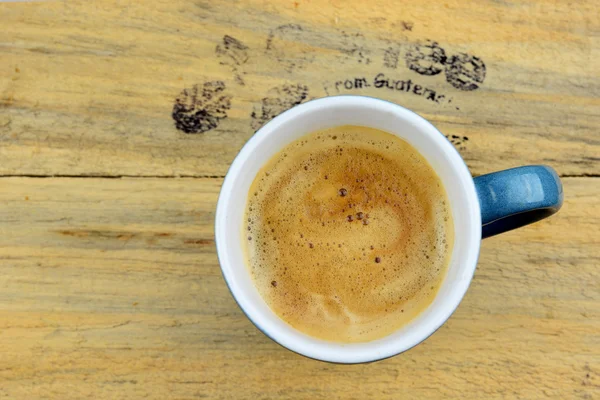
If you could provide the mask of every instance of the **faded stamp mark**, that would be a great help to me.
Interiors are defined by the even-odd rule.
[[[401,50],[397,47],[389,47],[384,51],[384,56],[383,63],[385,67],[393,69],[396,69],[398,66],[400,51]]]
[[[313,61],[315,57],[311,50],[308,46],[301,46],[307,36],[301,25],[295,24],[287,24],[276,27],[269,33],[266,43],[266,53],[274,57],[283,67],[287,72],[291,72],[295,70],[303,67]]]
[[[469,91],[477,89],[483,82],[486,75],[486,68],[484,62],[480,58],[464,53],[460,53],[453,56],[446,62],[446,80],[453,86],[461,90]]]
[[[444,65],[446,61],[446,54],[444,49],[439,46],[437,42],[427,41],[426,43],[413,45],[406,54],[405,58],[407,67],[412,70],[422,75],[430,76],[438,74],[444,70]]]
[[[220,63],[230,67],[234,75],[236,82],[241,85],[245,85],[242,75],[246,75],[239,68],[249,60],[248,47],[237,39],[229,35],[225,35],[221,43],[216,46],[215,52],[217,57],[221,59]]]
[[[342,30],[340,33],[342,41],[340,51],[349,58],[353,59],[359,63],[370,64],[371,62],[370,54],[371,52],[363,34],[358,32],[354,33],[350,33]]]
[[[260,106],[255,106],[251,116],[251,127],[256,130],[264,124],[281,113],[301,103],[308,97],[308,87],[301,84],[285,84],[268,90],[267,96],[262,99]]]
[[[200,85],[197,84],[189,88],[184,89],[176,99],[173,107],[172,114],[177,129],[187,134],[194,134],[206,132],[217,127],[222,119],[227,118],[227,112],[230,108],[232,97],[221,93],[225,90],[225,84],[221,81],[210,81]]]
[[[486,67],[484,62],[478,57],[465,53],[461,53],[448,57],[445,50],[435,41],[428,40],[423,43],[412,45],[405,55],[406,66],[410,69],[422,75],[429,76],[437,75],[443,71],[445,72],[447,82],[457,89],[465,91],[471,91],[479,88],[486,76]],[[384,64],[389,67],[393,67],[388,63],[386,64],[384,58]]]

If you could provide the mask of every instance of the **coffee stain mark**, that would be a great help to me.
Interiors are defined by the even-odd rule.
[[[186,239],[188,240],[184,240],[184,244],[198,245],[203,246],[215,244],[213,239]]]
[[[384,55],[384,66],[391,69],[396,69],[398,66],[399,57],[400,53],[400,49],[397,47],[389,47],[385,50]]]
[[[371,59],[370,57],[371,52],[363,34],[359,32],[352,33],[342,30],[340,32],[342,41],[341,44],[340,51],[347,56],[348,59],[352,59],[360,63],[367,65],[371,63]]]
[[[445,70],[447,82],[459,90],[470,91],[478,89],[485,79],[486,73],[486,67],[484,62],[480,58],[464,53],[460,53],[449,58],[447,61]]]
[[[35,47],[27,49],[31,52],[45,54],[52,54],[56,52],[52,50],[44,47]]]
[[[160,239],[167,238],[174,236],[174,234],[173,233],[169,233],[159,232],[160,233],[147,234],[151,236],[147,238],[146,237],[145,243],[146,241],[146,244],[151,246],[156,245],[159,241]]]
[[[184,89],[176,99],[172,112],[172,117],[175,122],[175,128],[187,134],[191,134],[204,133],[219,126],[220,121],[227,118],[227,111],[231,106],[231,96],[223,94],[226,87],[223,81],[210,81],[201,85],[197,84],[189,88]]]
[[[0,108],[7,108],[11,106],[14,102],[14,95],[12,94],[8,94],[0,98]]]
[[[136,235],[129,233],[125,233],[127,234],[118,234],[117,237],[118,240],[127,241],[128,241],[134,237]]]
[[[414,26],[414,23],[409,21],[401,21],[401,26],[404,31],[412,31]]]
[[[4,128],[5,129],[0,129],[0,132],[5,133],[3,132],[8,132],[11,126],[13,121],[11,117],[7,116],[6,116],[4,120],[0,120],[0,128]],[[12,140],[13,139],[17,139],[18,138],[18,134],[14,131],[11,135]]]
[[[315,56],[310,48],[301,46],[304,41],[306,34],[303,27],[298,24],[285,24],[277,27],[271,31],[267,38],[266,45],[266,53],[276,59],[278,63],[282,65],[285,70],[290,73],[297,69],[300,69],[313,62]]]
[[[239,68],[249,60],[248,47],[239,40],[229,35],[225,35],[221,43],[216,46],[215,52],[217,57],[221,59],[220,64],[230,67],[234,75],[234,77],[237,83],[243,86],[245,85],[242,75],[246,74]]]
[[[174,235],[171,233],[155,233],[154,236],[159,237],[169,237]]]
[[[403,20],[399,20],[391,23],[390,27],[395,31],[408,32],[412,32],[413,28],[415,27],[415,23],[411,21]]]
[[[135,232],[131,232],[100,230],[74,229],[67,230],[58,230],[57,233],[63,236],[79,239],[83,239],[87,241],[95,241],[103,239],[123,242],[123,246],[133,239],[142,240],[149,246],[156,245],[161,238],[167,238],[175,235],[171,233],[157,233]]]
[[[303,102],[308,96],[309,90],[307,86],[300,84],[286,84],[272,88],[267,92],[267,96],[262,99],[260,106],[255,106],[251,115],[251,127],[256,130],[275,117],[285,111]]]
[[[57,232],[62,235],[67,236],[82,238],[88,237],[90,234],[90,232],[88,231],[78,231],[66,230],[62,230]]]
[[[584,386],[599,387],[600,385],[594,381],[597,376],[597,373],[590,367],[588,363],[586,363],[583,368],[585,374],[581,382],[581,386]]]
[[[370,17],[369,20],[370,22],[378,24],[382,24],[382,23],[386,22],[386,18],[384,17]]]
[[[64,236],[79,238],[90,238],[115,239],[122,241],[128,241],[137,236],[137,234],[129,232],[116,232],[112,231],[92,230],[58,230],[57,233]]]
[[[444,70],[446,61],[447,59],[445,51],[438,43],[427,39],[425,43],[412,45],[407,52],[405,56],[406,66],[410,69],[420,74],[420,75],[431,76],[439,74]]]

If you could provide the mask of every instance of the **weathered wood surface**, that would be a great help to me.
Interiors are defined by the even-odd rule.
[[[338,398],[464,398],[595,398],[600,390],[600,270],[600,206],[597,201],[600,179],[565,178],[566,201],[563,210],[555,217],[523,229],[485,240],[476,276],[462,304],[446,325],[421,345],[405,354],[373,364],[352,366],[333,365],[306,359],[278,346],[253,327],[232,299],[220,274],[212,233],[215,202],[221,181],[217,179],[55,179],[7,178],[0,180],[0,220],[3,240],[0,249],[0,398],[140,398],[297,398],[327,399]]]
[[[554,398],[594,399],[600,397],[600,80],[600,6],[594,1],[567,3],[554,1],[414,2],[305,1],[169,1],[159,2],[53,2],[0,4],[0,389],[0,399],[143,398],[301,399]],[[213,239],[214,208],[223,177],[236,152],[261,124],[297,102],[338,93],[366,94],[397,102],[429,118],[454,142],[475,175],[527,163],[550,163],[563,177],[566,197],[563,211],[549,220],[484,241],[479,266],[470,290],[451,320],[423,344],[400,356],[368,365],[331,365],[302,358],[276,345],[255,329],[236,306],[221,277]],[[478,66],[463,83],[456,79],[456,66]]]
[[[551,163],[564,175],[600,174],[600,83],[597,76],[600,69],[600,17],[596,0],[574,4],[556,1],[508,2],[416,2],[304,1],[267,2],[255,0],[239,2],[199,1],[128,2],[55,2],[1,4],[0,69],[0,174],[22,175],[223,176],[240,147],[264,121],[298,102],[328,94],[347,93],[370,95],[397,102],[425,116],[455,141],[475,175],[527,163]],[[171,114],[177,97],[184,89],[209,82],[221,82],[230,108],[215,116],[222,117],[217,127],[203,133],[187,134],[176,128]],[[432,52],[424,46],[419,53],[413,46],[436,42],[448,65],[455,55],[475,56],[485,64],[485,77],[477,90],[459,90],[448,82],[448,72],[425,76],[407,68],[407,58]],[[382,73],[392,87],[375,87],[374,77]],[[411,89],[397,90],[394,81],[411,79]],[[197,108],[204,109],[210,101],[203,101],[200,91]],[[445,69],[441,61],[432,68]]]

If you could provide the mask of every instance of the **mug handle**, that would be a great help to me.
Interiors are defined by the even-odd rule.
[[[539,165],[533,165],[514,168],[484,175],[474,178],[475,187],[480,201],[482,224],[482,238],[490,237],[538,221],[555,213],[560,209],[563,203],[563,190],[561,182],[555,170],[547,166]]]

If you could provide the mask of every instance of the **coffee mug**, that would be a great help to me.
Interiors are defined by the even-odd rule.
[[[215,226],[216,247],[223,275],[231,293],[244,313],[263,333],[279,344],[301,355],[320,360],[339,363],[353,363],[370,362],[397,355],[420,343],[436,331],[454,312],[466,292],[475,271],[482,238],[504,232],[542,219],[558,211],[563,201],[562,185],[555,171],[547,166],[524,166],[473,178],[457,150],[431,123],[415,113],[398,105],[379,99],[360,96],[335,96],[313,100],[290,109],[267,123],[247,142],[233,162],[224,180],[217,206]],[[293,328],[282,320],[268,307],[256,288],[246,262],[243,245],[243,220],[250,187],[261,167],[285,146],[309,133],[341,125],[351,125],[371,127],[396,135],[409,143],[421,153],[437,173],[446,190],[454,221],[455,239],[448,270],[435,298],[428,308],[403,327],[384,338],[365,343],[335,343],[311,337]]]

